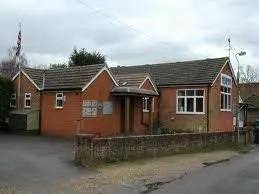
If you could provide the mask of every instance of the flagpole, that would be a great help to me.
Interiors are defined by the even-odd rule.
[[[17,102],[17,107],[19,111],[21,108],[21,66],[18,60],[20,58],[18,58],[20,54],[21,46],[21,21],[19,24],[19,30],[17,43],[17,47],[15,55],[15,68],[17,64],[18,61],[18,73],[19,71],[18,78],[18,92],[17,97],[18,101]]]
[[[18,61],[18,69],[19,67],[18,73],[19,71],[18,78],[18,95],[17,100],[18,98],[18,102],[17,107],[19,111],[20,109],[21,104],[20,100],[21,102],[20,96],[21,98],[21,71],[20,64]],[[18,57],[16,55],[15,60],[15,68],[17,64],[17,61]]]

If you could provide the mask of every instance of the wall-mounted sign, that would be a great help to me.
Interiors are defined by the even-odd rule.
[[[232,85],[232,78],[229,76],[225,74],[221,74],[221,86],[231,87]]]
[[[82,116],[85,117],[96,117],[97,115],[97,101],[95,100],[84,100],[83,103]]]
[[[103,114],[113,114],[113,103],[110,101],[104,101],[103,104]]]

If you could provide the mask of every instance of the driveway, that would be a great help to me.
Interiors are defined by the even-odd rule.
[[[0,191],[1,189],[1,185],[23,185],[52,182],[67,179],[73,178],[78,176],[85,175],[88,171],[87,169],[74,166],[73,161],[73,141],[68,141],[60,140],[52,138],[36,136],[8,135],[0,134]]]
[[[234,158],[230,162],[222,163],[217,165],[204,168],[201,170],[183,178],[169,184],[162,186],[159,190],[152,192],[155,194],[168,194],[172,193],[191,194],[217,194],[221,193],[236,194],[251,194],[258,193],[259,187],[258,181],[259,179],[259,147],[256,147],[251,153],[242,155],[238,157]]]

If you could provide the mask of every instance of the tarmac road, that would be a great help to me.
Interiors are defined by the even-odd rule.
[[[227,162],[203,168],[199,171],[194,173],[195,174],[188,175],[176,181],[166,184],[162,186],[157,190],[151,193],[156,194],[171,194],[169,193],[178,194],[237,194],[252,194],[259,193],[259,147],[256,147],[248,154],[241,155],[234,158]]]

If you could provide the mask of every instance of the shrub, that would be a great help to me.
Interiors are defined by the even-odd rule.
[[[0,127],[2,126],[6,118],[8,117],[10,109],[10,98],[13,91],[13,84],[11,79],[5,77],[1,77],[0,75]]]

